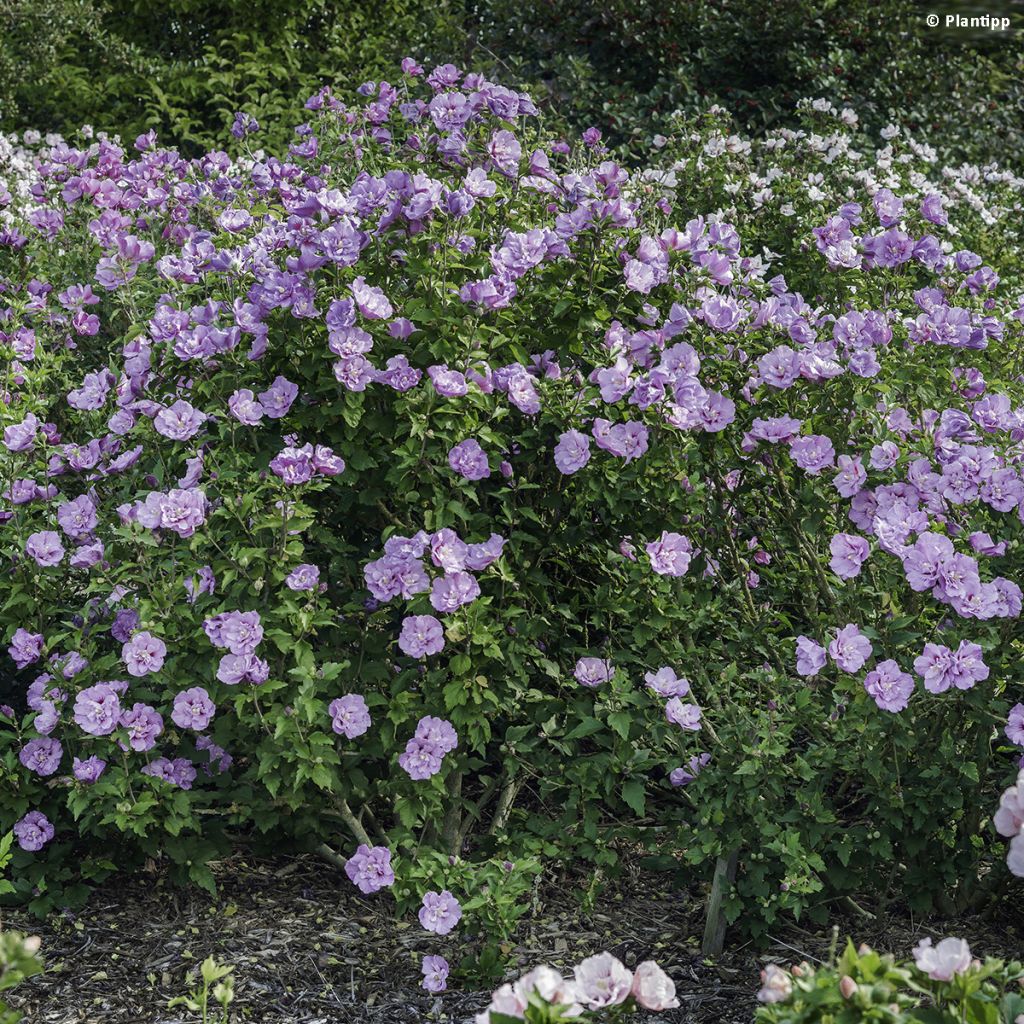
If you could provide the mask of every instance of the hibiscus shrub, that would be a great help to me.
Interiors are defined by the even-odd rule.
[[[625,851],[685,879],[707,877],[719,856],[739,859],[725,913],[756,933],[781,913],[822,915],[834,894],[906,894],[917,906],[988,898],[1009,880],[990,815],[1024,744],[1015,560],[1020,544],[1021,179],[995,168],[939,169],[929,149],[888,128],[880,144],[861,137],[851,112],[808,105],[805,130],[778,130],[754,145],[729,133],[716,114],[675,125],[644,171],[617,165],[594,130],[572,143],[545,138],[528,97],[447,65],[426,74],[409,60],[398,83],[366,86],[353,106],[320,92],[287,154],[186,159],[144,134],[130,147],[109,138],[5,142],[0,196],[0,338],[4,354],[1,551],[8,574],[0,618],[9,657],[0,732],[0,823],[18,836],[14,884],[40,908],[80,898],[91,881],[145,856],[211,888],[210,862],[239,839],[320,849],[366,894],[386,888],[432,932],[500,935],[512,928],[544,863],[559,859],[614,871]],[[1000,831],[1020,845],[1021,801],[1011,798]],[[239,113],[234,131],[246,143],[254,121]]]

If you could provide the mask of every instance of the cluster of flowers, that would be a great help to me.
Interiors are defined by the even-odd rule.
[[[684,703],[682,699],[691,693],[690,681],[683,677],[678,677],[671,667],[663,666],[655,672],[647,672],[644,678],[649,689],[659,697],[666,699],[665,716],[668,721],[685,731],[699,731],[702,714],[699,706],[692,703]],[[587,656],[577,660],[573,676],[583,686],[594,689],[611,680],[616,672],[611,660]],[[702,757],[710,760],[709,755],[702,754],[695,759],[691,766],[698,765],[697,772],[708,762],[699,763]],[[685,774],[675,775],[680,780],[684,778]],[[696,772],[684,781],[691,781]],[[681,773],[684,769],[675,769]]]
[[[309,482],[317,475],[330,477],[341,474],[345,468],[344,460],[334,454],[330,447],[308,444],[297,446],[297,438],[285,436],[286,447],[273,458],[269,464],[271,471],[286,484],[295,485]]]
[[[963,939],[947,937],[934,946],[931,937],[925,937],[912,950],[915,968],[932,981],[948,982],[982,965],[973,957],[968,943]],[[793,995],[793,977],[801,977],[809,966],[805,963],[787,971],[776,964],[769,964],[761,973],[761,987],[757,994],[758,1000],[765,1004],[784,1003]],[[843,999],[850,999],[856,992],[858,987],[853,978],[846,976],[840,980],[839,986]],[[867,947],[861,946],[862,951],[867,951]]]
[[[228,652],[221,657],[216,678],[229,686],[247,682],[257,685],[265,683],[269,676],[269,664],[254,653],[263,639],[263,627],[259,612],[232,611],[220,613],[203,621],[203,628],[211,643],[216,647]]]
[[[346,860],[345,869],[347,876],[361,892],[368,895],[390,887],[395,883],[395,875],[391,865],[391,853],[387,847],[360,844],[354,854]],[[439,892],[431,890],[424,893],[418,916],[419,922],[425,930],[445,937],[459,924],[463,914],[461,905],[452,893],[446,889]],[[426,957],[423,966],[424,980],[423,985],[428,991],[437,992],[445,990],[449,964],[442,956]]]
[[[163,716],[150,705],[140,702],[128,706],[121,701],[131,685],[127,681],[117,680],[90,685],[79,691],[74,698],[72,720],[84,734],[93,737],[114,736],[120,752],[145,753],[152,750],[165,728]],[[44,673],[33,682],[28,697],[29,706],[36,711],[35,730],[43,735],[24,743],[18,758],[25,768],[42,778],[50,778],[59,771],[65,750],[60,740],[49,735],[60,721],[58,709],[68,698],[67,691],[51,686],[52,676]],[[174,696],[171,720],[179,729],[197,732],[196,749],[209,752],[209,762],[225,772],[232,759],[207,736],[202,735],[214,719],[217,709],[204,687],[193,687]],[[186,790],[190,789],[197,776],[195,765],[187,758],[170,759],[162,756],[145,762],[140,768],[141,772]],[[40,811],[30,811],[15,824],[15,835],[22,849],[36,852],[54,837],[54,827]],[[107,769],[109,762],[94,754],[87,757],[72,757],[72,774],[75,781],[88,785],[97,782]],[[77,663],[74,654],[65,659],[65,676],[72,676],[81,670],[67,671]],[[13,716],[12,709],[5,708],[0,711],[7,719]]]
[[[966,690],[989,677],[989,669],[984,662],[982,648],[977,644],[963,640],[955,651],[944,645],[925,643],[923,653],[913,661],[914,670],[922,678],[925,690],[934,694],[942,693],[952,688]],[[827,648],[803,635],[796,639],[796,671],[801,676],[814,677],[825,667],[828,655],[838,668],[847,673],[857,673],[873,655],[873,645],[856,625],[851,623],[839,629]],[[882,711],[897,712],[905,710],[915,689],[913,677],[902,669],[894,659],[885,659],[877,662],[864,678],[864,689]]]
[[[431,605],[440,615],[449,614],[474,601],[482,593],[474,573],[481,573],[501,557],[506,540],[494,533],[487,541],[469,544],[460,539],[454,530],[445,528],[430,534],[420,531],[412,537],[393,535],[384,542],[384,556],[365,564],[364,577],[371,596],[371,611],[398,596],[408,599],[429,591]],[[403,653],[417,659],[440,653],[444,647],[444,631],[442,623],[435,615],[409,615],[403,619],[398,645]],[[444,573],[432,579],[427,571],[427,555],[431,564]]]
[[[398,763],[412,780],[424,780],[432,777],[440,771],[445,755],[456,749],[459,741],[454,727],[447,721],[431,716],[426,716],[420,719],[413,737],[409,740],[403,753],[399,755]]]
[[[552,1019],[544,1013],[545,1008],[558,1009],[558,1019],[598,1020],[602,1011],[619,1007],[627,1010],[636,1007],[652,1011],[662,1011],[679,1007],[674,981],[653,961],[643,961],[632,971],[610,953],[604,952],[584,959],[574,968],[572,979],[565,979],[555,968],[545,965],[535,968],[513,983],[506,983],[494,992],[489,1007],[475,1017],[476,1024],[489,1024],[496,1014],[527,1021]]]
[[[212,644],[224,653],[211,686],[269,682],[270,665],[256,654],[264,632],[310,635],[310,610],[280,610],[264,575],[247,578],[259,502],[290,484],[337,490],[398,440],[364,424],[398,420],[397,437],[422,439],[419,465],[436,531],[391,537],[364,570],[371,611],[399,596],[438,613],[404,616],[397,643],[404,656],[423,660],[446,649],[443,619],[480,597],[479,575],[503,555],[503,536],[469,544],[443,523],[454,481],[479,537],[497,522],[542,521],[550,509],[527,504],[550,483],[584,501],[619,479],[633,481],[652,582],[662,592],[713,588],[723,602],[737,595],[770,646],[800,630],[823,638],[828,624],[796,625],[805,579],[833,609],[880,635],[851,608],[866,577],[900,574],[885,590],[923,610],[915,641],[868,667],[876,646],[857,625],[844,625],[827,645],[798,636],[797,673],[811,678],[831,659],[843,673],[866,671],[866,697],[888,712],[906,708],[913,688],[908,659],[930,693],[967,689],[988,678],[995,619],[1018,618],[1022,591],[998,572],[1024,519],[1023,410],[1002,390],[998,353],[1018,342],[1024,308],[1011,267],[1001,275],[960,242],[958,223],[973,219],[1003,231],[1019,217],[1024,182],[994,168],[925,173],[935,156],[892,133],[870,158],[835,124],[820,134],[775,130],[755,144],[712,134],[669,169],[635,173],[604,157],[598,134],[529,146],[508,125],[535,112],[529,97],[446,65],[427,73],[408,60],[400,87],[375,82],[352,110],[325,91],[312,98],[290,153],[236,164],[217,151],[189,161],[142,135],[132,151],[114,139],[48,140],[27,159],[0,145],[0,344],[10,367],[2,398],[2,547],[33,607],[12,601],[2,621],[17,669],[40,661],[77,606],[83,665],[34,695],[33,714],[10,728],[25,770],[18,796],[25,843],[38,843],[53,827],[25,799],[53,806],[57,795],[37,780],[57,774],[63,755],[58,724],[67,743],[107,736],[145,754],[154,749],[168,711],[180,729],[197,731],[216,703],[193,679],[169,679],[182,644],[168,623],[183,586],[191,605],[221,589],[226,609],[265,599],[260,612],[195,610]],[[556,279],[616,309],[554,350],[529,355],[515,340],[536,314],[534,285]],[[793,490],[829,523],[832,574],[784,571],[805,557],[775,536],[800,536],[801,508],[772,519]],[[447,720],[425,715],[397,762],[414,779],[434,776],[459,739]],[[313,591],[320,584],[286,504],[273,549],[288,591]],[[703,719],[686,682],[665,666],[645,678],[673,726],[697,733]],[[676,190],[726,177],[721,208],[673,224]],[[365,893],[391,883],[388,849],[360,847],[346,870]],[[330,727],[350,740],[371,728],[366,698],[350,692],[329,703]],[[114,640],[128,677],[152,688],[142,702],[91,674]],[[186,787],[196,776],[187,758],[157,757],[144,771]],[[379,527],[361,520],[339,540],[359,565]],[[587,688],[612,679],[611,659],[582,656],[574,675]],[[798,150],[830,174],[785,172],[783,154]],[[701,752],[669,777],[684,786],[710,763]],[[482,443],[507,431],[498,480]],[[408,267],[443,266],[443,319],[435,280]],[[1012,711],[1005,731],[1024,747],[1023,712]],[[791,285],[813,271],[813,304]],[[144,624],[126,601],[161,606]],[[760,244],[768,235],[793,249],[786,259]],[[530,460],[531,480],[517,480],[509,460]],[[930,385],[919,394],[906,382],[927,369]],[[363,643],[336,614],[328,627]],[[212,765],[227,756],[200,735]],[[627,562],[639,561],[628,536],[619,549]],[[586,285],[571,276],[580,265],[595,271]],[[75,758],[85,779],[99,759]],[[589,563],[585,537],[572,555]]]

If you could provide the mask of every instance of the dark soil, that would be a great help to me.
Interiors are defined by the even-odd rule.
[[[458,958],[456,942],[423,932],[412,920],[395,921],[386,898],[361,896],[337,869],[309,856],[270,861],[238,857],[216,865],[219,896],[173,887],[157,877],[136,875],[105,884],[81,913],[55,915],[43,923],[18,912],[7,914],[3,926],[40,934],[47,971],[11,993],[11,1003],[26,1014],[26,1024],[181,1024],[198,1019],[186,1010],[166,1008],[170,997],[186,993],[202,960],[210,954],[235,967],[236,995],[231,1021],[265,1024],[464,1024],[488,1004],[489,992],[455,991],[432,997],[419,987],[421,954],[446,952],[454,965]],[[592,909],[582,910],[578,886],[548,885],[521,924],[509,956],[513,975],[545,961],[568,972],[582,957],[607,948],[631,966],[644,959],[656,959],[676,981],[681,1008],[638,1018],[639,1024],[750,1024],[760,970],[767,961],[789,962],[826,957],[830,936],[790,927],[778,930],[763,948],[739,943],[711,962],[698,952],[704,902],[701,893],[671,890],[665,875],[636,875],[605,888]],[[839,928],[876,947],[905,955],[922,936],[954,933],[967,938],[978,955],[1019,955],[1024,948],[1024,917],[1019,906],[996,918],[964,920],[945,927],[906,919],[838,918]]]

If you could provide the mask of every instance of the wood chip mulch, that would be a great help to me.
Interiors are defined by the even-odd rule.
[[[189,1024],[198,1018],[182,1008],[168,1009],[168,1000],[192,987],[199,964],[210,954],[236,968],[231,1024],[464,1024],[489,1002],[489,992],[452,990],[436,997],[419,988],[421,955],[447,953],[454,966],[458,958],[456,942],[424,932],[413,918],[396,922],[385,899],[361,897],[338,869],[306,855],[271,861],[238,856],[215,865],[219,892],[216,900],[200,890],[176,888],[159,878],[136,875],[106,883],[81,912],[55,914],[43,923],[21,912],[6,913],[2,926],[40,934],[47,970],[7,996],[26,1016],[26,1024]],[[830,935],[789,926],[760,946],[739,943],[712,961],[698,951],[704,900],[700,892],[671,890],[666,876],[635,873],[608,886],[587,910],[581,904],[582,885],[565,880],[542,887],[531,913],[522,920],[509,956],[511,977],[545,961],[568,972],[583,957],[607,948],[631,967],[643,959],[656,959],[674,978],[682,1007],[663,1014],[644,1014],[637,1024],[750,1024],[760,971],[767,961],[790,963],[827,956]],[[904,919],[837,918],[838,927],[879,948],[905,955],[923,935],[959,934],[969,939],[978,955],[1020,955],[1024,947],[1024,920],[1017,911],[1004,919],[963,921],[944,928]]]

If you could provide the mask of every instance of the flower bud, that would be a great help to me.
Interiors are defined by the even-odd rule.
[[[850,999],[858,990],[858,984],[849,976],[845,975],[840,979],[839,986],[840,992],[844,999]]]

